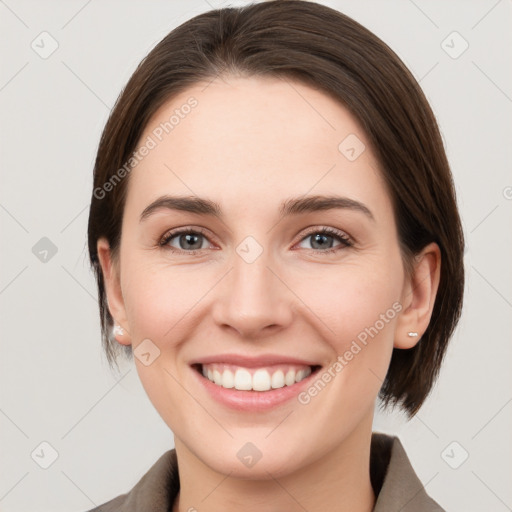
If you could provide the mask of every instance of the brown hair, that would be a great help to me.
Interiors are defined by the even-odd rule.
[[[370,31],[340,12],[313,2],[294,0],[277,0],[240,7],[213,10],[192,18],[169,33],[141,62],[116,102],[101,137],[94,168],[94,181],[88,228],[89,255],[97,280],[103,342],[109,364],[113,365],[120,347],[110,336],[113,321],[107,306],[103,276],[97,254],[97,240],[106,237],[115,258],[119,247],[122,220],[128,177],[115,181],[136,147],[149,119],[164,102],[198,82],[209,81],[219,75],[266,76],[290,78],[319,89],[340,101],[360,122],[377,157],[392,200],[405,267],[409,268],[414,255],[432,241],[439,245],[442,259],[440,283],[430,324],[417,346],[407,350],[394,349],[388,372],[380,392],[384,405],[401,405],[412,418],[430,391],[437,376],[448,342],[461,314],[464,284],[463,254],[464,242],[451,173],[435,117],[417,81],[393,51]]]

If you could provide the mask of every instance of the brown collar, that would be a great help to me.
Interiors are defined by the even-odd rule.
[[[423,485],[416,475],[405,452],[400,440],[396,437],[380,433],[373,433],[371,443],[370,470],[371,482],[377,498],[373,512],[445,512],[433,499],[427,495]],[[88,512],[139,512],[143,511],[160,512],[172,512],[172,507],[179,490],[180,486],[176,453],[174,449],[168,451],[163,454],[128,493],[117,497]]]

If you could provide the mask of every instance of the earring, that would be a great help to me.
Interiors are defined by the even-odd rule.
[[[118,323],[114,324],[114,330],[113,328],[114,334],[115,335],[120,335],[120,336],[124,335],[124,330]]]
[[[410,337],[417,337],[418,335],[418,333],[416,332],[409,332],[406,334]]]

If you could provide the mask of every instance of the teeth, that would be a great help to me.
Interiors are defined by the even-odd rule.
[[[296,373],[292,370],[291,370],[287,372],[285,378],[285,384],[288,386],[293,385],[295,382]]]
[[[213,374],[214,382],[214,383],[218,385],[222,385],[223,377],[223,376],[218,370],[214,370]]]
[[[252,390],[252,378],[250,373],[246,370],[242,369],[238,369],[235,374],[234,379],[234,387],[238,390]]]
[[[303,370],[299,370],[296,374],[295,378],[295,382],[299,382],[304,379],[305,375],[305,371]]]
[[[310,375],[312,370],[310,366],[287,365],[283,365],[276,367],[253,369],[238,367],[232,365],[220,364],[211,364],[207,365],[202,365],[201,371],[203,376],[215,384],[228,389],[234,388],[238,390],[250,391],[251,390],[263,392],[268,390],[281,388],[285,386],[290,386],[301,381]]]
[[[269,372],[262,369],[258,369],[254,374],[252,378],[252,389],[256,391],[266,391],[271,389],[271,378]]]
[[[234,375],[230,370],[226,369],[223,373],[222,378],[222,386],[229,389],[230,388],[234,388],[235,386]]]
[[[283,371],[279,370],[275,372],[274,372],[272,376],[271,383],[271,387],[275,389],[279,388],[284,387],[285,383],[285,379]]]

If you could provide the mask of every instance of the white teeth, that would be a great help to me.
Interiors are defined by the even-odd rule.
[[[246,370],[242,369],[238,369],[235,374],[234,379],[234,387],[238,390],[252,390],[252,378],[250,373]]]
[[[285,383],[284,375],[283,371],[279,370],[272,375],[271,383],[271,387],[275,389],[278,388],[284,387]]]
[[[222,386],[225,388],[231,388],[235,387],[234,377],[233,373],[229,370],[225,369],[223,373],[222,378]]]
[[[218,385],[222,385],[223,377],[219,371],[218,370],[214,370],[213,375],[214,379],[214,383]]]
[[[281,365],[273,370],[269,367],[249,371],[249,369],[222,364],[210,364],[202,366],[201,371],[202,375],[209,380],[214,383],[225,388],[249,391],[251,390],[263,392],[273,389],[278,389],[285,386],[289,386],[301,381],[310,375],[312,371],[311,367],[299,367],[296,365]]]
[[[293,370],[289,370],[286,374],[285,379],[285,384],[288,386],[293,385],[295,382],[295,373]]]
[[[266,391],[271,389],[271,378],[269,372],[265,370],[261,369],[255,372],[252,378],[252,389],[256,391]]]

